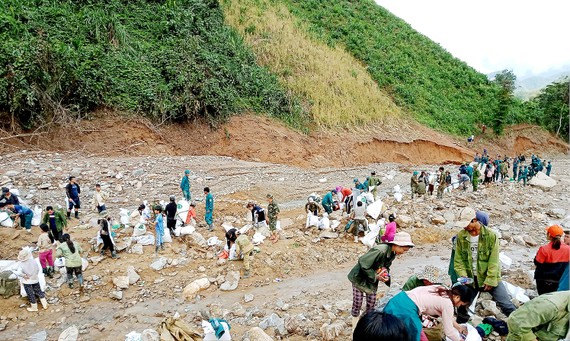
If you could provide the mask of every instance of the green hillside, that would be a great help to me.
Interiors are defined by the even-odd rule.
[[[123,112],[144,115],[158,122],[194,119],[203,119],[213,124],[235,114],[249,111],[271,114],[301,129],[305,115],[300,106],[279,83],[276,77],[255,62],[255,57],[236,31],[224,24],[224,16],[217,0],[169,0],[165,1],[91,0],[72,1],[56,0],[3,0],[0,5],[0,113],[4,113],[3,123],[20,124],[26,127],[37,126],[50,122],[62,123],[86,116],[95,109],[102,106],[118,109]]]
[[[497,109],[496,95],[498,90],[485,76],[454,57],[438,45],[414,30],[408,24],[377,5],[371,0],[356,0],[352,1],[336,0],[281,0],[286,2],[293,14],[310,25],[310,32],[317,38],[332,46],[340,45],[366,65],[368,70],[379,86],[393,95],[397,104],[411,112],[417,120],[431,127],[457,134],[463,134],[471,132],[477,122],[489,122],[491,116]]]

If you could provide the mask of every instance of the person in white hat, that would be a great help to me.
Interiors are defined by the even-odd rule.
[[[40,301],[44,310],[48,307],[47,301],[45,297],[45,294],[41,289],[39,282],[39,274],[40,268],[32,256],[30,249],[26,247],[19,252],[18,257],[19,264],[17,269],[14,273],[18,276],[28,297],[31,306],[26,309],[31,312],[37,312],[38,310],[36,296],[40,298]]]
[[[405,253],[414,245],[409,234],[405,232],[395,233],[394,240],[386,244],[377,245],[372,248],[365,254],[359,258],[357,263],[353,268],[348,275],[348,279],[352,283],[353,293],[353,303],[351,312],[352,318],[352,324],[353,332],[358,322],[363,300],[364,293],[366,296],[366,308],[365,313],[367,313],[375,307],[376,301],[376,294],[379,282],[383,282],[389,286],[391,282],[389,273],[391,265],[396,256]]]
[[[454,262],[454,269],[458,277],[464,277],[473,279],[473,284],[475,288],[481,291],[489,292],[497,303],[503,313],[508,316],[516,309],[505,287],[501,281],[501,272],[499,260],[499,239],[495,232],[494,232],[479,221],[475,210],[470,207],[465,207],[461,211],[455,226],[464,228],[457,234],[455,255]]]

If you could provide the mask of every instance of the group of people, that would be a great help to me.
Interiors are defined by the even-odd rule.
[[[495,329],[502,335],[508,333],[507,340],[562,340],[569,336],[570,298],[568,273],[570,258],[570,231],[565,231],[558,225],[547,227],[546,233],[549,243],[540,247],[534,259],[536,265],[535,278],[539,296],[517,309],[513,303],[506,288],[501,279],[501,268],[499,258],[499,237],[489,226],[490,219],[487,213],[464,207],[455,226],[463,228],[454,239],[448,274],[453,284],[450,288],[446,286],[438,268],[428,265],[422,274],[411,277],[404,285],[401,292],[390,299],[382,311],[376,310],[376,296],[379,282],[391,285],[390,269],[396,256],[404,253],[414,246],[409,233],[397,232],[393,240],[376,245],[360,257],[347,277],[352,284],[353,302],[351,313],[353,320],[353,340],[380,340],[407,341],[427,340],[434,320],[424,316],[441,317],[444,336],[454,341],[463,340],[467,332],[464,323],[468,322],[473,311],[469,308],[480,292],[489,292],[502,312],[509,319],[506,323],[495,318],[488,318],[475,328],[483,338]],[[362,304],[366,295],[366,307],[361,317]]]

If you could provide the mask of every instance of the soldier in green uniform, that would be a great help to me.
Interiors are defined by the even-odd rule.
[[[478,167],[476,166],[473,171],[472,184],[474,193],[477,190],[479,182],[479,178],[481,174]]]
[[[371,191],[372,195],[373,193],[374,200],[378,200],[377,195],[378,191],[377,190],[378,186],[382,184],[382,182],[378,176],[377,176],[375,171],[372,171],[368,183],[368,190],[370,190],[370,187],[374,187],[373,188]]]
[[[412,199],[414,198],[414,194],[416,194],[418,190],[419,181],[418,176],[419,172],[418,171],[414,171],[412,176],[411,179],[410,185],[411,187],[411,195]]]
[[[267,209],[268,214],[269,228],[271,232],[270,240],[274,243],[279,239],[279,236],[276,230],[276,226],[278,215],[280,212],[278,205],[274,202],[273,195],[269,194],[267,195],[268,203],[268,211]]]
[[[214,200],[209,188],[210,187],[205,187],[204,189],[205,201],[205,220],[208,226],[208,231],[213,231],[213,218]]]

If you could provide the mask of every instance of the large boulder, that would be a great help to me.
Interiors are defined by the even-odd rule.
[[[205,276],[204,278],[198,279],[194,281],[185,287],[183,291],[183,296],[185,300],[190,300],[194,298],[199,291],[207,289],[210,285],[210,281]]]
[[[244,340],[255,341],[273,341],[275,340],[271,337],[260,328],[258,327],[252,327],[244,336]]]
[[[229,271],[225,277],[225,282],[219,288],[223,291],[230,291],[235,290],[238,286],[240,278],[240,274],[239,271]]]
[[[409,216],[405,215],[398,215],[396,218],[396,222],[398,226],[399,227],[403,228],[407,227],[411,227],[413,223],[413,219]]]
[[[549,189],[557,185],[557,181],[548,176],[545,173],[539,172],[531,179],[530,179],[528,183],[533,186],[535,186],[544,189]]]

